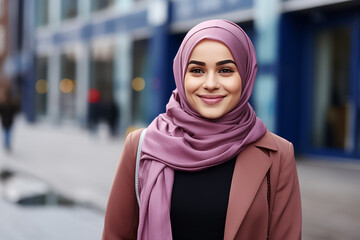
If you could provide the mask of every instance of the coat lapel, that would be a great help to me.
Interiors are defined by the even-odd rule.
[[[234,238],[259,188],[266,174],[272,163],[268,154],[261,149],[262,148],[268,149],[273,151],[277,150],[276,146],[272,139],[271,133],[267,132],[262,138],[248,147],[238,155],[235,166],[232,181],[226,218],[224,239],[229,240]]]

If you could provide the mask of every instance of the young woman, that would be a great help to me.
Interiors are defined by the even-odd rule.
[[[301,208],[299,186],[292,144],[267,130],[248,102],[253,88],[257,69],[257,65],[254,47],[245,32],[234,23],[224,20],[210,20],[199,24],[190,30],[185,37],[174,60],[173,66],[176,87],[166,107],[166,113],[160,115],[149,125],[142,141],[140,158],[138,168],[136,161],[137,149],[142,130],[135,131],[127,137],[110,195],[106,213],[103,240],[135,239],[158,240],[220,239],[263,240],[267,239],[286,240],[301,239]],[[138,203],[135,189],[139,190],[139,203]]]

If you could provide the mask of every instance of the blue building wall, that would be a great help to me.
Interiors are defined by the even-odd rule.
[[[300,125],[303,114],[302,108],[303,99],[306,99],[309,92],[302,88],[303,62],[304,56],[301,55],[304,51],[303,47],[304,37],[304,30],[302,27],[303,22],[291,13],[281,15],[280,21],[279,48],[278,93],[277,99],[278,119],[277,117],[278,134],[283,136],[290,141],[294,143],[294,145],[299,146],[296,151],[300,151],[300,138],[301,130]]]
[[[360,153],[359,136],[359,127],[360,123],[359,114],[360,105],[359,104],[359,42],[359,14],[360,10],[359,6],[351,5],[347,8],[340,8],[328,7],[309,11],[285,13],[281,15],[280,27],[279,52],[280,56],[279,61],[279,71],[278,80],[279,84],[278,105],[278,130],[278,134],[292,141],[296,147],[296,151],[299,153],[311,154],[323,156],[342,157],[359,159]],[[351,37],[349,63],[349,77],[341,81],[348,81],[349,93],[347,97],[350,107],[348,111],[347,128],[347,138],[344,148],[334,147],[325,145],[321,146],[316,146],[312,141],[312,134],[314,130],[314,107],[316,100],[316,90],[314,86],[315,76],[317,70],[315,61],[317,49],[315,43],[316,36],[321,32],[340,28],[349,28]]]

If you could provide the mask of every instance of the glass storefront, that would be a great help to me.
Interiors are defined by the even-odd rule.
[[[49,13],[48,15],[49,9],[49,0],[36,0],[36,9],[35,22],[36,26],[44,26],[48,24],[49,22]]]
[[[132,106],[132,122],[137,123],[141,123],[145,122],[145,97],[146,79],[148,52],[148,40],[139,40],[133,42],[133,59],[132,63],[133,69],[132,77],[133,75],[131,87],[132,86],[131,93],[132,91],[132,100],[131,98]]]
[[[337,149],[347,151],[350,147],[351,115],[350,80],[350,58],[351,40],[350,27],[327,28],[319,31],[315,34],[315,39],[314,73],[313,90],[312,129],[311,142],[313,147],[318,148],[322,148]]]
[[[90,76],[90,88],[95,89],[99,92],[101,97],[101,101],[107,102],[113,99],[113,93],[114,71],[114,55],[115,49],[113,44],[106,45],[96,46],[91,51]]]
[[[74,18],[78,16],[78,0],[62,0],[61,3],[61,19],[69,19]]]
[[[119,110],[114,98],[114,59],[115,49],[114,44],[110,41],[105,44],[103,41],[94,45],[91,51],[90,70],[90,80],[88,96],[88,125],[90,129],[95,130],[100,122],[106,122],[110,129],[111,134],[115,135],[116,133]]]
[[[91,0],[91,11],[95,12],[96,11],[100,11],[104,9],[108,8],[114,5],[115,0]]]
[[[75,119],[76,115],[75,111],[76,97],[76,60],[74,52],[70,52],[61,55],[61,75],[59,84],[60,98],[59,102],[60,104],[60,117],[63,119]]]
[[[48,85],[48,57],[43,56],[36,58],[36,67],[35,92],[36,90],[35,99],[35,110],[36,116],[45,116],[47,112],[47,107]]]

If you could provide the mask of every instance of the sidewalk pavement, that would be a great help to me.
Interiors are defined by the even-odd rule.
[[[360,160],[353,161],[343,160],[342,162],[338,161],[322,159],[312,159],[297,157],[297,165],[302,199],[303,219],[303,240],[360,240]]]
[[[0,224],[0,239],[9,240],[27,240],[31,239],[44,240],[86,240],[100,239],[103,227],[104,213],[108,197],[123,143],[121,138],[113,139],[109,137],[105,128],[100,127],[98,136],[90,135],[88,131],[72,126],[56,126],[44,123],[33,125],[26,122],[20,118],[16,122],[14,126],[12,151],[8,153],[2,149],[2,133],[0,129],[0,170],[6,169],[14,171],[18,175],[32,176],[36,182],[43,182],[55,193],[76,202],[76,206],[18,206],[0,197],[0,209],[1,213]],[[24,186],[24,190],[29,187]],[[34,188],[34,184],[30,187]]]
[[[106,129],[100,127],[98,136],[92,136],[88,131],[72,126],[56,126],[48,124],[40,124],[32,125],[20,119],[15,124],[12,149],[9,154],[2,149],[0,151],[0,167],[7,168],[33,175],[49,184],[51,188],[57,192],[78,202],[104,210],[106,206],[107,200],[117,165],[122,150],[123,138],[112,139],[107,134]]]
[[[75,206],[71,207],[48,206],[44,207],[22,207],[3,200],[0,197],[0,209],[1,213],[0,222],[0,239],[5,240],[88,240],[97,240],[101,239],[103,220],[103,215],[94,211],[90,211],[84,208]]]
[[[42,123],[42,124],[31,125],[20,119],[15,126],[13,148],[11,153],[0,152],[0,168],[10,168],[33,175],[45,181],[57,192],[76,201],[99,209],[103,216],[108,196],[121,152],[124,138],[111,139],[107,134],[106,129],[100,127],[100,134],[96,137],[92,136],[85,130],[70,126],[56,126]],[[337,239],[346,240],[355,240],[360,239],[360,161],[351,162],[323,160],[298,157],[297,162],[302,197],[303,213],[303,240],[333,240]],[[96,228],[102,228],[102,224]]]

